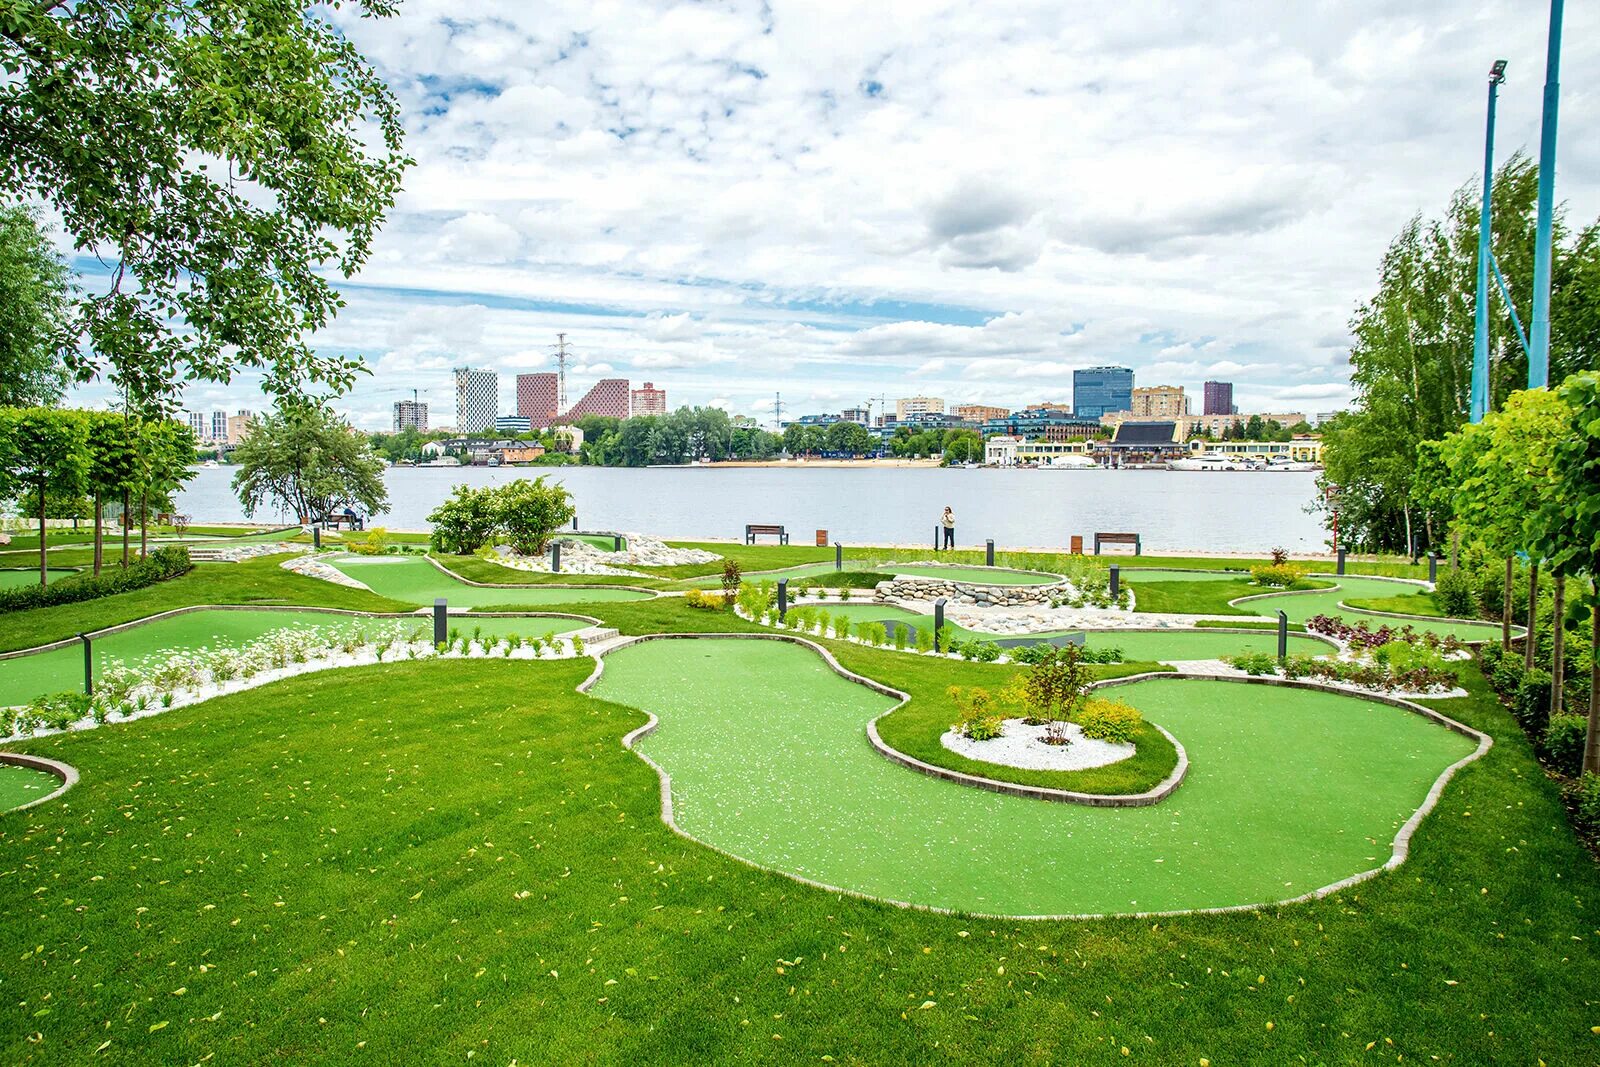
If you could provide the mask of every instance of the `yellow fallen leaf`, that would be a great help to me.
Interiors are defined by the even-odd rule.
[[[152,1033],[165,1027],[168,1025],[168,1021],[160,1021],[150,1026],[148,1032]]]

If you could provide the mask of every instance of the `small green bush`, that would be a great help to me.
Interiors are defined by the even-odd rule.
[[[1502,657],[1494,669],[1490,679],[1492,687],[1503,696],[1511,696],[1520,688],[1525,671],[1523,658],[1514,654]]]
[[[1277,666],[1276,658],[1268,653],[1260,652],[1247,652],[1238,654],[1224,658],[1225,662],[1249,675],[1256,676],[1270,675],[1275,674]]]
[[[832,633],[835,638],[843,640],[849,637],[851,633],[851,622],[848,616],[843,615],[839,615],[832,620]]]
[[[1570,786],[1573,811],[1573,820],[1580,833],[1591,838],[1600,838],[1600,775],[1592,773],[1584,773],[1579,781]]]
[[[934,645],[934,634],[928,626],[920,626],[916,628],[915,643],[916,650],[920,653],[927,653],[932,652]]]
[[[1473,580],[1462,570],[1446,570],[1438,575],[1433,594],[1433,598],[1437,607],[1446,614],[1453,617],[1472,617],[1475,613],[1475,602]]]
[[[1436,649],[1402,640],[1395,640],[1375,648],[1372,654],[1377,662],[1388,667],[1396,674],[1418,669],[1442,672],[1451,669],[1441,653]]]
[[[1548,671],[1537,668],[1524,674],[1513,698],[1511,711],[1528,734],[1534,737],[1542,735],[1549,721],[1551,677]]]
[[[866,622],[861,625],[858,635],[861,640],[874,647],[881,647],[887,640],[887,631],[882,622]]]
[[[1491,678],[1500,665],[1504,657],[1504,651],[1498,644],[1486,643],[1479,647],[1478,656],[1480,666],[1485,676]]]
[[[1250,572],[1253,580],[1257,585],[1279,588],[1289,588],[1295,586],[1305,578],[1306,570],[1302,567],[1285,563],[1270,565],[1260,565],[1252,567]]]
[[[1077,721],[1086,738],[1125,743],[1131,741],[1143,721],[1140,712],[1123,702],[1104,698],[1089,700],[1078,714]]]
[[[898,650],[904,651],[907,647],[907,627],[902,623],[895,627],[892,638],[894,647]]]
[[[1540,746],[1550,766],[1564,777],[1575,777],[1580,773],[1587,730],[1587,720],[1585,716],[1574,714],[1559,714],[1550,717],[1540,740]]]

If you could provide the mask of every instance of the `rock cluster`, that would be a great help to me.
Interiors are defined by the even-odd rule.
[[[1013,607],[1025,605],[1049,605],[1052,594],[1059,595],[1070,587],[1063,583],[1045,586],[989,585],[929,577],[908,577],[877,583],[873,600],[879,603],[888,603],[898,600],[933,600],[943,597],[950,603],[988,607]]]
[[[299,555],[280,564],[282,568],[299,574],[324,580],[339,585],[370,591],[367,585],[345,574],[334,567],[311,555]]]
[[[241,545],[229,545],[215,540],[189,544],[190,560],[217,562],[239,562],[255,558],[288,552],[305,553],[312,551],[309,545],[281,542],[254,543]]]

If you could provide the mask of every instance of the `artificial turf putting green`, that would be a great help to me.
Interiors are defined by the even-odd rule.
[[[1232,633],[1210,629],[1169,629],[1153,631],[1110,630],[1096,631],[1053,631],[1031,635],[997,634],[952,627],[959,636],[993,640],[998,637],[1036,636],[1042,639],[1067,633],[1085,633],[1085,645],[1091,648],[1117,647],[1123,651],[1125,660],[1159,662],[1175,660],[1219,659],[1225,656],[1249,652],[1277,653],[1276,631],[1253,633]],[[914,627],[932,625],[932,617],[890,605],[836,604],[822,602],[817,605],[835,616],[844,615],[858,622],[895,620],[907,622]],[[1291,632],[1288,646],[1290,654],[1327,655],[1336,651],[1325,642]]]
[[[424,559],[412,557],[385,556],[376,558],[338,557],[328,560],[335,568],[366,585],[376,593],[396,600],[424,606],[432,605],[436,598],[445,598],[452,608],[476,608],[513,605],[522,606],[647,599],[651,594],[629,589],[600,586],[564,587],[487,587],[470,585],[452,578]]]
[[[408,618],[366,618],[285,608],[244,610],[204,610],[161,618],[92,641],[97,672],[116,659],[129,664],[162,653],[222,644],[240,645],[271,631],[290,627],[323,629],[327,631],[376,630],[401,623],[431,640],[431,618],[420,615]],[[81,689],[84,681],[82,647],[76,645],[0,660],[0,707],[20,705],[46,694]],[[578,619],[543,617],[452,616],[450,625],[466,637],[479,628],[485,636],[503,636],[512,632],[529,637],[571,632],[591,625]]]
[[[1238,610],[1274,617],[1279,610],[1283,610],[1291,622],[1302,623],[1316,615],[1340,616],[1348,622],[1364,621],[1374,629],[1385,624],[1397,628],[1408,625],[1418,631],[1454,635],[1465,640],[1487,640],[1498,634],[1499,626],[1493,623],[1444,618],[1437,620],[1399,620],[1354,608],[1340,607],[1341,603],[1387,598],[1418,588],[1413,584],[1370,577],[1322,575],[1321,579],[1337,583],[1335,588],[1302,591],[1258,599],[1243,600],[1235,605]],[[1159,583],[1239,580],[1239,574],[1226,575],[1213,572],[1148,570],[1133,569],[1122,572],[1123,579],[1133,585]]]
[[[1034,573],[998,568],[947,566],[886,562],[874,565],[871,569],[891,573],[897,576],[927,577],[974,584],[1023,586],[1055,584],[1061,578],[1055,574]]]
[[[35,567],[31,569],[21,568],[0,569],[0,589],[8,589],[39,584],[39,570]],[[47,578],[50,583],[81,573],[75,569],[53,568],[47,567],[46,574]]]
[[[613,536],[594,534],[570,534],[557,534],[556,540],[580,541],[603,551],[614,551],[616,546],[616,540]],[[627,546],[627,539],[622,537],[621,543],[625,550]]]
[[[1473,742],[1426,719],[1386,705],[1331,693],[1206,681],[1143,681],[1114,692],[1171,731],[1187,748],[1192,765],[1182,789],[1161,804],[1145,808],[1099,809],[998,795],[916,774],[881,757],[864,740],[865,723],[895,702],[836,675],[809,649],[785,642],[683,638],[647,642],[614,651],[592,695],[653,712],[662,724],[637,747],[671,776],[676,821],[689,835],[753,863],[872,897],[950,909],[1010,915],[1087,914],[1175,910],[1259,903],[1294,897],[1385,863],[1395,835],[1445,768],[1474,749]]]
[[[34,768],[8,764],[0,764],[0,814],[49,794],[59,788],[62,783],[55,775]]]

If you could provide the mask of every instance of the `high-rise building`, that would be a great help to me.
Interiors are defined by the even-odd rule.
[[[457,431],[464,433],[469,433],[492,429],[498,413],[498,380],[494,371],[460,368],[455,371]]]
[[[1116,366],[1099,366],[1073,370],[1073,410],[1078,417],[1097,418],[1107,413],[1131,410],[1134,373],[1131,368]]]
[[[630,413],[629,383],[627,379],[614,378],[601,380],[564,414],[563,419],[574,418],[583,415],[594,415],[625,419]]]
[[[224,439],[229,446],[238,445],[248,430],[253,420],[253,415],[250,411],[241,409],[233,416],[226,417]]]
[[[631,390],[630,399],[631,415],[662,415],[667,413],[666,391],[655,387],[652,382],[646,381],[640,389]]]
[[[552,372],[537,372],[518,375],[516,381],[517,415],[528,419],[532,427],[542,429],[553,424],[558,419],[558,376]]]
[[[870,414],[869,409],[852,407],[843,409],[839,416],[839,421],[853,422],[865,426],[870,426]]]
[[[927,414],[943,414],[945,410],[943,398],[920,396],[896,399],[896,421],[904,422],[911,416]]]
[[[1132,389],[1130,410],[1134,418],[1167,418],[1189,414],[1189,404],[1182,387],[1162,385]]]
[[[211,438],[207,432],[205,412],[187,412],[187,424],[191,432],[197,441],[207,441]]]
[[[1206,381],[1203,386],[1203,415],[1229,415],[1238,412],[1233,402],[1233,382]]]
[[[428,429],[429,403],[411,400],[404,400],[393,403],[393,432],[398,433],[411,430],[425,433]]]
[[[498,416],[495,420],[494,427],[497,431],[507,433],[523,433],[530,432],[532,428],[531,421],[527,416]]]
[[[212,411],[211,416],[211,427],[208,439],[214,442],[223,442],[227,440],[228,434],[228,417],[225,411]]]
[[[993,419],[1002,419],[1011,413],[1009,408],[978,404],[963,404],[954,406],[952,413],[956,418],[968,421],[983,422]]]

